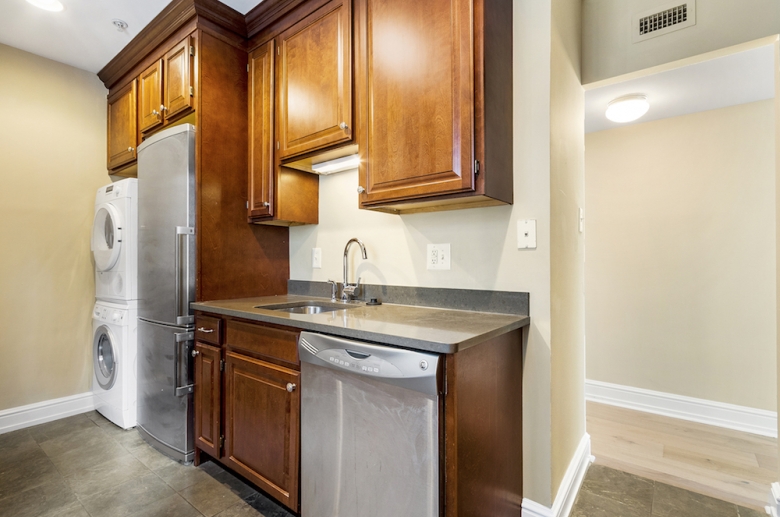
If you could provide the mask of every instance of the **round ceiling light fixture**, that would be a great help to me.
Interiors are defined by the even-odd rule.
[[[35,6],[45,10],[56,12],[62,11],[64,8],[63,4],[57,0],[27,0],[27,2]]]
[[[614,122],[623,123],[634,121],[646,114],[649,109],[649,103],[645,94],[632,94],[615,99],[608,104],[606,111],[606,118]]]
[[[117,31],[122,31],[126,30],[128,27],[128,23],[120,19],[113,19],[112,21],[113,25],[117,28]]]

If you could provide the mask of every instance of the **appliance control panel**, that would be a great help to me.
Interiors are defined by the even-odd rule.
[[[381,377],[403,377],[402,371],[390,362],[383,359],[366,354],[351,352],[345,349],[326,349],[317,354],[318,358],[342,369],[366,375],[371,375]]]
[[[99,304],[95,305],[93,312],[93,319],[120,325],[127,323],[128,317],[128,311],[126,310],[118,309]]]

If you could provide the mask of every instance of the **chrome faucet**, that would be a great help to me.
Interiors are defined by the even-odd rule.
[[[341,297],[342,301],[348,301],[354,298],[360,287],[360,278],[357,279],[357,283],[353,284],[348,283],[348,254],[351,244],[356,243],[359,245],[361,250],[363,260],[367,259],[367,255],[365,247],[361,241],[356,238],[352,238],[347,243],[345,247],[343,259],[343,265],[344,279],[342,287],[342,293]]]

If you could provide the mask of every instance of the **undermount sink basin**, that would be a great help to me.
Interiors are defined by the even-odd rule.
[[[316,314],[353,308],[358,305],[345,303],[310,301],[305,301],[301,302],[295,302],[282,304],[254,306],[258,309],[269,310],[299,314]]]

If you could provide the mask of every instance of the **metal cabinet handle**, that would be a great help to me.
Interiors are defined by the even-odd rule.
[[[360,195],[361,194],[365,193],[366,190],[365,189],[363,186],[358,186],[357,191]]]
[[[345,122],[341,122],[339,125],[339,127],[343,130],[347,130],[349,127]]]
[[[193,349],[191,354],[193,358],[194,358],[201,353],[197,350]]]
[[[132,147],[128,147],[128,152],[131,152],[131,154],[134,150],[134,148]]]
[[[268,202],[264,202],[263,205],[264,207],[268,208],[270,205],[270,203]]]
[[[209,334],[214,332],[214,329],[207,329],[203,327],[199,327],[197,330],[200,332]]]
[[[297,387],[296,384],[292,383],[287,383],[286,387],[287,391],[291,393],[295,391]]]

